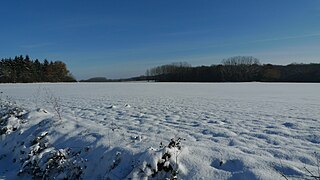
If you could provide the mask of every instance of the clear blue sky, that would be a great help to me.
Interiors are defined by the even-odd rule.
[[[49,0],[0,0],[0,58],[11,57],[22,54],[29,54],[33,58],[65,61],[77,80],[97,76],[104,76],[110,78],[130,77],[143,74],[147,68],[173,62],[186,61],[193,65],[208,65],[220,63],[223,58],[239,55],[250,55],[258,58],[264,63],[286,64],[293,62],[320,62],[320,0],[180,0]]]

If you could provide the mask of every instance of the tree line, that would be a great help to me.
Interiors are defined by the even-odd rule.
[[[28,55],[24,56],[20,55],[13,58],[2,58],[0,64],[0,83],[20,83],[43,82],[75,82],[75,79],[69,71],[65,63],[61,61],[49,61],[45,59],[42,64],[38,59],[32,60]]]
[[[283,65],[263,64],[256,58],[249,56],[237,56],[222,60],[222,64],[207,66],[201,66],[193,67],[187,63],[176,63],[159,66],[146,70],[146,79],[161,82],[250,82],[254,81],[265,82],[320,82],[320,64],[296,64]]]

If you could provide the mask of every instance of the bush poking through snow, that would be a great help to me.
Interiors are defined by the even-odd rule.
[[[87,166],[84,165],[85,161],[84,159],[80,157],[80,153],[72,152],[70,148],[60,149],[57,150],[53,147],[49,147],[49,144],[45,138],[48,134],[47,132],[43,132],[31,142],[30,150],[25,159],[21,159],[21,162],[25,162],[22,165],[18,175],[28,174],[32,176],[32,177],[36,179],[40,178],[45,179],[79,179],[83,173],[83,169]]]
[[[110,170],[109,171],[113,170],[114,169],[120,164],[121,160],[121,152],[116,152],[115,157],[116,158],[112,161],[112,165],[110,166]]]
[[[57,149],[51,146],[48,139],[49,133],[46,131],[35,132],[36,134],[26,138],[30,140],[25,142],[25,140],[10,144],[4,143],[7,150],[11,146],[13,158],[12,162],[22,164],[18,173],[19,176],[30,175],[35,179],[80,179],[86,166],[85,165],[86,160],[80,157],[80,153],[72,152],[70,148],[61,149]],[[10,103],[1,102],[0,117],[0,133],[1,137],[10,138],[11,133],[14,136],[21,135],[22,132],[16,133],[16,131],[20,131],[23,124],[28,123],[28,114],[26,111],[16,107]],[[41,121],[38,126],[45,129],[44,125],[45,121]],[[7,157],[6,153],[0,155],[0,160]],[[48,113],[44,110],[38,109],[37,112]]]
[[[160,149],[157,150],[151,147],[146,152],[141,155],[138,162],[142,163],[133,170],[129,176],[129,178],[138,179],[146,179],[150,178],[159,179],[171,179],[173,180],[178,179],[179,169],[179,165],[178,158],[182,150],[181,143],[183,139],[179,137],[180,138],[173,138],[167,146],[163,146],[161,141],[160,145]]]
[[[34,145],[40,142],[44,137],[48,135],[48,132],[44,132],[39,135],[41,136],[36,137],[32,142],[31,144]]]
[[[4,135],[9,134],[12,132],[16,131],[19,127],[21,123],[25,123],[24,122],[22,119],[23,116],[26,112],[23,110],[19,108],[15,107],[13,107],[9,104],[4,104],[6,105],[1,104],[0,121],[0,135]]]

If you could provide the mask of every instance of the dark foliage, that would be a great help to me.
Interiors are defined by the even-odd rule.
[[[160,66],[146,70],[146,76],[147,80],[150,80],[162,82],[250,82],[254,81],[267,82],[320,82],[320,64],[300,64],[278,65],[267,64],[261,65],[258,59],[252,57],[242,56],[237,56],[222,61],[222,64],[217,65],[192,67],[186,63],[178,63]]]
[[[1,60],[0,65],[0,83],[20,83],[43,82],[74,82],[76,81],[68,70],[65,63],[61,61],[54,61],[54,62],[46,60],[42,63],[37,59],[31,60],[27,54],[24,58],[21,54],[20,56],[15,57],[14,59],[10,58],[6,58]]]

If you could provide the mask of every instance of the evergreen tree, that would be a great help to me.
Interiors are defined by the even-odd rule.
[[[51,61],[49,62],[46,58],[42,64],[37,58],[34,62],[27,54],[24,58],[21,54],[20,56],[15,56],[14,60],[10,58],[5,59],[1,59],[0,66],[0,83],[18,83],[41,82],[74,82],[76,81],[68,70],[66,64],[61,61],[54,61],[56,62]]]

